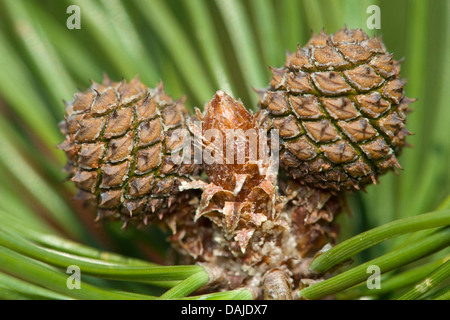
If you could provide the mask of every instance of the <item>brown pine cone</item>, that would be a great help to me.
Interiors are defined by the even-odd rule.
[[[183,101],[174,101],[164,91],[162,83],[155,89],[149,89],[136,78],[129,83],[125,81],[113,82],[106,76],[102,84],[93,83],[88,90],[75,94],[73,101],[66,103],[65,120],[61,122],[60,127],[66,140],[58,147],[65,151],[68,159],[66,169],[79,190],[78,198],[92,202],[98,209],[98,219],[104,218],[108,220],[122,220],[125,224],[131,221],[145,224],[157,216],[161,219],[164,213],[170,210],[178,200],[180,181],[189,180],[199,172],[199,167],[190,163],[185,163],[173,155],[181,155],[186,140],[185,119],[189,116]]]
[[[335,191],[360,189],[371,183],[376,183],[378,177],[388,171],[400,167],[397,158],[406,143],[405,139],[409,132],[405,129],[406,116],[409,104],[414,101],[405,96],[403,89],[406,82],[399,77],[400,62],[393,59],[393,55],[387,52],[381,40],[376,37],[371,39],[360,29],[351,30],[344,28],[331,35],[322,32],[318,35],[313,36],[304,48],[298,47],[296,52],[288,54],[284,68],[272,68],[273,76],[267,89],[258,91],[262,116],[266,118],[265,126],[269,131],[273,128],[279,130],[280,142],[280,165],[289,176],[311,186]]]

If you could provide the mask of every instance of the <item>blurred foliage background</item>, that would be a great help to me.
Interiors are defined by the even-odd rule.
[[[36,275],[28,278],[19,272],[29,263],[32,268],[37,252],[13,248],[14,236],[18,234],[47,248],[70,251],[64,239],[75,241],[95,250],[84,256],[95,257],[101,249],[157,263],[175,262],[164,240],[165,235],[155,229],[137,230],[130,228],[124,233],[116,224],[101,225],[93,223],[95,213],[73,200],[74,188],[61,171],[65,161],[64,153],[54,147],[63,140],[57,124],[64,116],[63,100],[71,100],[74,93],[90,86],[89,79],[101,82],[105,72],[114,80],[131,79],[137,74],[146,85],[153,88],[162,79],[167,92],[176,99],[186,94],[188,107],[202,107],[219,88],[242,100],[248,108],[256,109],[257,96],[252,89],[266,87],[271,77],[269,66],[280,66],[284,63],[286,50],[295,51],[297,43],[304,46],[312,32],[318,33],[323,28],[329,34],[343,27],[361,28],[371,35],[380,34],[389,52],[393,52],[396,60],[404,58],[401,75],[409,81],[405,89],[408,97],[418,98],[408,119],[407,128],[415,134],[407,140],[413,147],[406,149],[399,160],[404,172],[382,176],[380,185],[368,187],[366,193],[356,193],[348,196],[352,214],[340,216],[343,240],[391,221],[437,210],[449,209],[450,173],[450,90],[450,2],[445,0],[214,0],[93,0],[62,1],[52,0],[0,0],[0,229],[13,238],[0,240],[0,272],[0,291],[2,298],[65,298],[47,292],[37,295],[35,286],[62,292],[52,281],[45,283],[39,282]],[[355,257],[358,262],[367,261],[388,252],[405,237],[398,237],[370,248]],[[159,295],[166,290],[136,287],[130,282],[111,283],[92,277],[92,284],[107,285]],[[68,30],[66,23],[72,12],[66,12],[71,4],[79,6],[81,14],[81,29]],[[381,29],[368,30],[366,22],[373,13],[366,10],[371,5],[378,5],[381,11]],[[9,284],[22,278],[25,290],[13,289]],[[179,281],[169,277],[163,288],[171,288]],[[114,262],[125,265],[132,263],[121,256]],[[54,235],[61,241],[55,244],[43,236]],[[84,251],[75,246],[71,249],[81,256]],[[446,255],[440,251],[438,259]]]

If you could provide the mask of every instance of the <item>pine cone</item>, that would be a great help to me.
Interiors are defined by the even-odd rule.
[[[399,78],[400,62],[393,59],[393,55],[387,52],[381,40],[376,37],[371,39],[360,29],[350,30],[345,28],[329,36],[323,31],[318,35],[314,35],[304,48],[299,47],[295,53],[288,53],[285,65],[281,68],[271,68],[273,75],[268,88],[258,91],[262,116],[266,119],[265,127],[269,130],[274,128],[279,130],[280,142],[280,165],[289,176],[311,186],[336,191],[361,189],[368,184],[377,182],[377,178],[387,171],[400,167],[397,158],[406,143],[405,139],[409,132],[404,128],[409,104],[414,101],[404,96],[403,88],[406,82]]]
[[[60,127],[66,140],[58,147],[66,152],[68,160],[65,168],[69,173],[79,190],[77,197],[92,203],[98,208],[98,219],[121,220],[127,223],[131,221],[145,224],[156,216],[160,218],[178,202],[179,186],[182,180],[190,180],[192,176],[197,175],[199,170],[198,166],[178,160],[174,155],[181,155],[187,130],[177,130],[185,128],[185,119],[188,113],[182,101],[173,101],[164,91],[162,82],[156,89],[149,89],[136,78],[129,82],[112,82],[106,75],[102,84],[93,83],[88,90],[75,94],[73,101],[66,103],[65,120],[61,122]]]

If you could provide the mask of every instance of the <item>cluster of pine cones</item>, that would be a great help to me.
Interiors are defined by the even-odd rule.
[[[268,87],[257,91],[259,98],[259,111],[253,115],[241,103],[220,90],[205,106],[203,113],[189,114],[182,100],[176,101],[166,94],[162,84],[151,90],[138,80],[115,82],[106,77],[101,84],[95,83],[86,91],[75,94],[73,101],[66,103],[66,116],[60,127],[66,140],[58,147],[65,151],[68,160],[66,168],[79,190],[77,197],[97,207],[98,219],[115,220],[143,225],[154,223],[171,230],[170,241],[187,263],[201,263],[221,269],[215,284],[222,289],[231,289],[241,286],[260,288],[266,285],[266,297],[277,298],[299,288],[302,279],[318,277],[308,270],[308,261],[327,244],[334,244],[339,232],[333,220],[343,207],[343,194],[376,183],[379,176],[400,166],[397,160],[408,134],[405,123],[408,106],[413,101],[404,96],[405,81],[399,77],[400,65],[386,49],[378,37],[370,38],[362,30],[345,28],[329,36],[323,31],[311,38],[305,47],[287,55],[285,66],[271,69],[273,76]],[[225,135],[231,130],[254,131],[260,143],[258,150],[265,148],[274,156],[263,159],[259,151],[256,156],[250,154],[250,144],[234,138],[231,143],[233,161],[198,163],[193,152],[186,154],[186,149],[225,156]],[[273,281],[277,287],[285,287],[284,293],[273,293],[269,286]],[[280,272],[287,276],[283,281],[272,276]],[[238,148],[243,146],[243,159],[238,159]],[[215,138],[206,135],[209,130],[216,130]]]

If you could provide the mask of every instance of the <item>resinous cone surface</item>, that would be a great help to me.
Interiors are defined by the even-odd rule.
[[[127,223],[131,221],[145,224],[156,217],[161,218],[179,199],[179,186],[182,180],[187,180],[198,172],[198,166],[182,161],[172,155],[182,154],[186,136],[183,130],[188,113],[182,101],[174,101],[164,91],[162,83],[155,89],[149,89],[136,78],[130,82],[113,82],[106,76],[102,84],[93,83],[89,89],[75,94],[73,101],[66,103],[65,119],[61,122],[60,127],[66,138],[59,148],[65,151],[68,159],[66,169],[79,190],[78,197],[94,204],[98,209],[98,218],[121,220]]]
[[[258,91],[261,111],[268,118],[265,127],[278,129],[280,134],[280,164],[286,171],[289,176],[311,186],[335,191],[360,189],[369,184],[376,183],[377,177],[394,168],[400,168],[397,158],[405,144],[405,138],[409,133],[405,127],[408,105],[414,101],[405,97],[403,88],[406,82],[399,77],[400,62],[393,59],[393,55],[387,52],[379,37],[370,38],[360,29],[343,29],[330,35],[322,31],[319,35],[314,35],[304,48],[298,47],[296,52],[287,54],[285,65],[280,68],[271,68],[273,75],[268,88]]]

